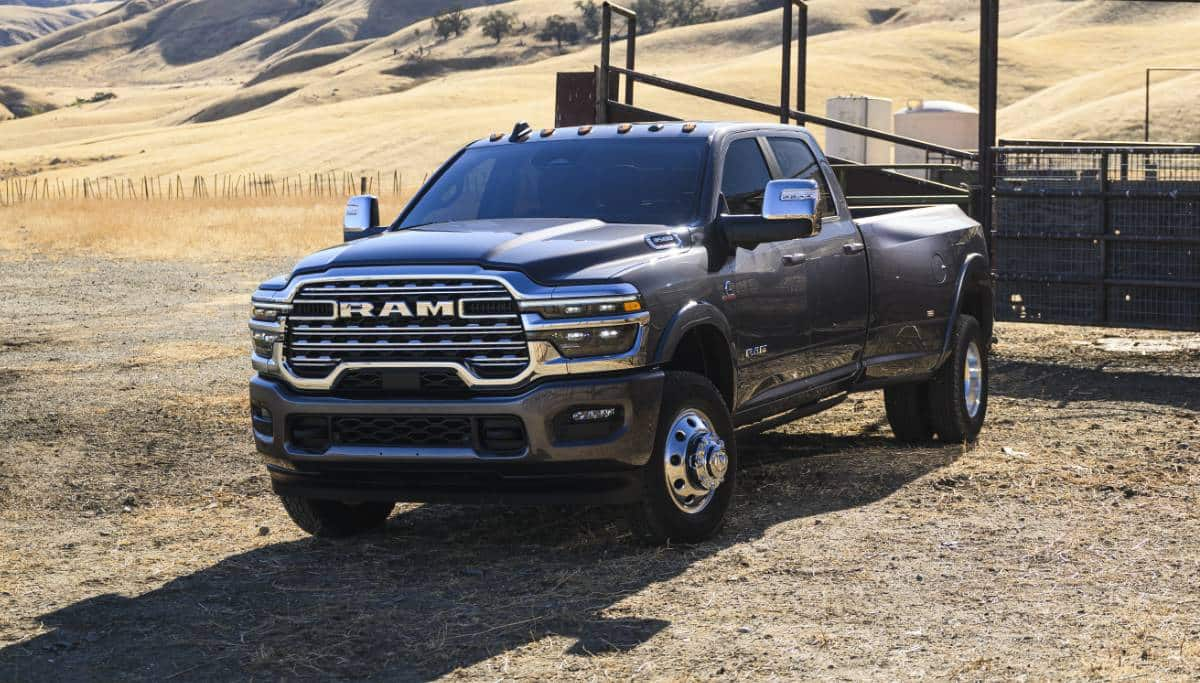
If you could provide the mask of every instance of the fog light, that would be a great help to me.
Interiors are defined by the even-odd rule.
[[[614,407],[607,407],[605,408],[596,408],[576,410],[571,413],[570,420],[574,423],[580,423],[611,420],[617,416],[618,408]]]
[[[264,406],[252,403],[251,407],[252,425],[255,432],[268,438],[272,436],[273,430],[273,417],[271,411]]]

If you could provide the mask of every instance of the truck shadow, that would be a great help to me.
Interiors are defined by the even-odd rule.
[[[381,678],[391,680],[426,680],[551,637],[564,638],[564,659],[633,649],[671,625],[670,608],[649,618],[620,616],[620,601],[681,574],[698,561],[709,561],[711,571],[737,570],[737,559],[721,552],[759,538],[774,525],[872,503],[955,460],[960,448],[905,449],[878,435],[766,435],[742,443],[743,474],[730,523],[716,539],[694,547],[646,548],[632,544],[615,510],[422,506],[394,517],[384,531],[341,543],[311,539],[280,543],[238,554],[137,597],[101,595],[40,616],[49,632],[0,651],[0,681],[51,680],[290,678]]]
[[[1063,407],[1073,402],[1107,402],[1142,403],[1189,410],[1200,410],[1200,381],[1192,377],[1119,369],[1107,370],[1103,364],[1090,367],[998,359],[991,361],[991,393],[995,395],[1013,398],[1052,401]]]

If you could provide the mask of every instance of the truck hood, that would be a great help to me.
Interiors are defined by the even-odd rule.
[[[675,235],[679,246],[690,246],[690,231],[686,228],[670,228],[659,225],[611,224],[596,220],[562,219],[497,219],[444,223],[392,231],[354,241],[316,253],[299,261],[293,274],[317,272],[331,268],[429,264],[475,264],[487,268],[521,271],[533,279],[547,282],[574,279],[608,279],[625,269],[669,252],[652,246],[646,238],[658,235]],[[674,246],[669,237],[663,237],[667,247]]]

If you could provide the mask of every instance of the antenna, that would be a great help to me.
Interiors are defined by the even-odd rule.
[[[509,140],[511,142],[517,142],[522,141],[530,136],[533,131],[527,121],[519,121],[514,124]]]

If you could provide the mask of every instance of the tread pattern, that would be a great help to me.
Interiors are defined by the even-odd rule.
[[[951,339],[951,356],[937,372],[929,384],[929,412],[931,424],[942,442],[961,443],[973,442],[978,436],[986,415],[988,392],[988,360],[986,350],[982,356],[984,385],[981,404],[976,416],[972,419],[966,412],[963,393],[962,376],[967,346],[973,339],[982,351],[988,348],[981,336],[981,328],[975,318],[965,314],[958,317]]]
[[[337,501],[322,500],[292,496],[280,496],[283,506],[293,521],[303,530],[314,536],[330,538],[340,538],[358,534],[382,525],[390,515],[394,507],[394,503],[378,502],[366,502],[355,505],[348,504]]]
[[[687,543],[703,541],[719,531],[734,493],[738,462],[732,421],[721,394],[705,376],[691,372],[671,371],[666,374],[654,449],[651,459],[642,469],[642,500],[627,507],[627,522],[634,536],[641,542],[658,545],[669,541]],[[664,469],[661,462],[667,433],[675,416],[686,407],[699,408],[712,420],[718,433],[725,442],[729,460],[729,471],[711,503],[701,513],[689,514],[680,511],[670,499],[666,487]]]
[[[929,398],[929,386],[927,382],[922,382],[885,388],[884,393],[886,413],[890,425],[897,440],[906,443],[923,443],[933,439],[934,429],[931,422]]]

